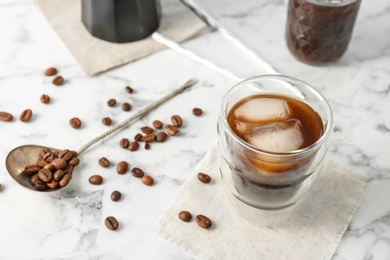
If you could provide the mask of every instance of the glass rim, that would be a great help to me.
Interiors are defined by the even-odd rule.
[[[321,146],[329,137],[333,130],[334,125],[333,120],[333,114],[330,106],[327,100],[315,89],[308,84],[296,78],[284,75],[278,74],[266,74],[268,75],[255,76],[244,80],[239,82],[230,89],[225,95],[222,101],[221,108],[223,115],[223,124],[228,133],[239,143],[246,148],[252,152],[264,155],[271,156],[278,156],[287,157],[301,155],[310,152],[316,148]],[[260,149],[253,146],[243,140],[238,136],[234,132],[230,127],[227,120],[227,115],[229,111],[227,111],[227,103],[228,99],[232,93],[236,91],[239,87],[246,83],[253,82],[259,79],[276,79],[284,81],[294,81],[306,87],[310,92],[316,96],[319,101],[323,104],[325,108],[328,121],[320,138],[315,142],[309,146],[300,149],[287,152],[273,152],[265,150]]]

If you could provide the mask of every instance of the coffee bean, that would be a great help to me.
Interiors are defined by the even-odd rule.
[[[36,164],[31,164],[33,165],[27,165],[24,170],[23,172],[26,174],[32,175],[38,173],[40,169],[41,171],[42,167]]]
[[[42,158],[46,163],[49,163],[55,159],[55,157],[53,153],[49,152],[50,153],[46,153]]]
[[[53,176],[54,180],[60,181],[63,177],[65,174],[66,173],[62,170],[58,170],[56,171],[55,171]]]
[[[119,201],[121,198],[122,194],[118,191],[113,191],[111,194],[111,200],[114,201]]]
[[[154,122],[152,123],[155,128],[160,129],[162,128],[163,124],[160,120],[154,120],[156,121],[152,121]]]
[[[81,126],[81,120],[79,118],[75,117],[73,118],[71,118],[69,122],[69,123],[71,126],[72,127],[76,129],[80,128]]]
[[[20,120],[23,122],[29,122],[32,116],[32,111],[31,109],[27,109],[23,111],[20,116]]]
[[[80,162],[79,158],[75,157],[73,157],[70,161],[69,159],[68,165],[70,165],[74,167],[78,165]]]
[[[47,76],[52,76],[56,75],[58,71],[57,70],[56,68],[52,67],[46,69],[44,74]]]
[[[148,134],[142,137],[142,141],[147,142],[151,142],[155,140],[156,136],[154,133],[149,133],[151,134]]]
[[[190,212],[186,211],[181,211],[178,215],[179,219],[180,219],[185,222],[190,222],[192,218],[192,216]]]
[[[51,163],[56,169],[57,170],[64,170],[66,168],[67,164],[65,160],[63,159],[56,158],[58,159],[54,159]]]
[[[9,113],[5,112],[0,112],[0,121],[9,122],[13,120],[13,116]]]
[[[140,178],[144,176],[144,171],[141,169],[137,167],[135,167],[131,170],[131,174],[135,177]]]
[[[126,161],[122,161],[120,162],[119,162],[116,169],[118,174],[125,174],[128,170],[129,165],[128,164]]]
[[[151,176],[147,175],[144,175],[141,180],[142,180],[143,183],[147,186],[152,186],[154,184],[154,180]]]
[[[156,136],[156,142],[164,142],[167,138],[167,134],[164,132],[159,132]]]
[[[127,111],[126,112],[131,110],[131,105],[129,103],[125,102],[126,103],[123,103],[121,107],[123,111]]]
[[[40,180],[37,180],[34,184],[35,188],[36,188],[41,191],[45,190],[47,186],[46,183]]]
[[[114,107],[115,106],[117,102],[116,99],[110,99],[107,101],[107,105],[110,107]]]
[[[72,175],[70,174],[65,174],[61,180],[59,182],[59,186],[62,187],[63,187],[69,184],[70,180],[72,179]]]
[[[50,103],[50,96],[46,94],[42,94],[44,95],[41,95],[40,100],[42,103],[46,104]]]
[[[118,229],[119,225],[119,223],[118,221],[115,217],[111,216],[110,216],[105,219],[105,223],[106,227],[110,230],[114,230]]]
[[[72,175],[74,170],[74,166],[70,165],[68,165],[64,171],[65,174],[69,174]]]
[[[105,157],[101,157],[98,162],[100,166],[106,168],[110,166],[110,161]]]
[[[139,147],[139,143],[135,141],[133,142],[131,142],[128,147],[128,148],[130,151],[134,151],[138,150]]]
[[[203,113],[202,109],[198,108],[193,108],[192,113],[194,114],[192,115],[199,116],[203,114]]]
[[[126,92],[129,93],[133,93],[133,89],[129,86],[126,86],[125,89]]]
[[[51,164],[50,163],[46,164],[43,168],[44,169],[46,169],[52,172],[55,172],[55,167]]]
[[[39,180],[40,180],[39,176],[37,173],[33,175],[30,179],[30,183],[33,185],[35,185],[35,182]]]
[[[63,149],[65,150],[61,150],[58,155],[58,158],[63,159],[68,162],[69,161],[76,155],[71,151],[67,149]]]
[[[47,187],[51,189],[54,189],[58,187],[59,183],[58,181],[53,179],[51,182],[46,183]]]
[[[45,182],[50,182],[53,178],[53,176],[50,170],[46,169],[41,169],[38,173],[40,179]]]
[[[141,141],[143,137],[143,135],[139,133],[135,135],[134,138],[135,141]]]
[[[129,141],[130,140],[126,138],[122,138],[120,141],[120,147],[123,148],[128,148],[130,143]]]
[[[110,117],[104,117],[102,120],[102,122],[103,124],[108,126],[111,125],[112,121]]]
[[[212,221],[207,217],[203,215],[197,215],[195,219],[196,219],[196,223],[201,227],[205,229],[207,229],[211,227],[212,225]]]
[[[147,151],[148,150],[150,149],[150,144],[147,142],[145,142],[144,147]]]
[[[103,183],[103,179],[102,176],[98,175],[93,175],[89,177],[89,183],[95,185],[100,185]]]
[[[58,76],[54,78],[52,82],[54,85],[59,86],[63,84],[64,82],[64,80],[62,76]]]
[[[146,134],[150,134],[154,132],[153,128],[146,126],[142,127],[141,126],[141,131]]]
[[[47,153],[52,153],[52,151],[48,148],[43,148],[40,153],[39,156],[41,158]]]
[[[174,115],[171,117],[171,121],[174,126],[178,127],[182,126],[183,122],[182,118],[178,115]]]
[[[36,165],[37,165],[42,168],[47,164],[43,159],[38,159],[36,163]]]
[[[177,127],[173,125],[168,124],[167,126],[166,124],[165,130],[167,134],[171,136],[175,136],[177,135],[179,131]]]
[[[209,183],[211,181],[211,177],[207,174],[200,172],[199,172],[197,176],[199,180],[203,183]]]

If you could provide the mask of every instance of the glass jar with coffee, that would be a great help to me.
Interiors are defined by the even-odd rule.
[[[287,45],[291,53],[299,60],[308,64],[319,65],[337,61],[345,52],[349,44],[361,1],[362,0],[289,0],[286,30],[286,37]]]

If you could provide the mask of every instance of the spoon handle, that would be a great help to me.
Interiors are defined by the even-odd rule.
[[[188,81],[183,85],[160,99],[154,102],[148,106],[142,109],[138,112],[132,116],[114,126],[110,129],[109,130],[93,139],[84,145],[77,151],[79,155],[91,146],[97,142],[101,140],[127,125],[131,123],[142,116],[146,114],[167,101],[173,97],[181,92],[197,83],[199,81],[196,79],[191,79]]]

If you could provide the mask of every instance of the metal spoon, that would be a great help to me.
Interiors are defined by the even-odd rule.
[[[31,190],[38,191],[30,182],[30,176],[23,173],[25,166],[33,164],[37,161],[40,152],[45,148],[50,148],[53,152],[61,149],[52,148],[38,145],[23,145],[13,149],[7,156],[5,162],[7,170],[10,175],[17,183],[26,188]],[[118,124],[99,136],[93,139],[81,147],[77,152],[79,156],[87,149],[94,144],[134,121],[167,101],[181,92],[197,83],[197,79],[191,79],[183,85],[172,92],[144,108],[132,116]],[[64,187],[58,187],[55,189],[47,189],[42,192],[51,192],[59,190]]]

